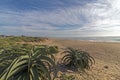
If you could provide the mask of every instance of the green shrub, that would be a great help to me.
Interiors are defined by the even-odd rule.
[[[56,46],[50,46],[49,48],[49,52],[53,54],[56,53],[58,53],[58,47]]]
[[[26,54],[18,56],[16,57],[15,55],[15,59],[14,58],[14,56],[11,56],[9,55],[14,55],[14,50],[13,53],[8,54],[6,55],[11,57],[9,58],[12,58],[13,57],[14,60],[11,62],[13,63],[9,64],[9,67],[5,69],[3,73],[0,76],[0,80],[52,80],[50,73],[51,75],[51,67],[55,65],[55,63],[53,59],[46,55],[41,53],[39,48],[34,46],[31,50],[27,49],[23,49],[23,53],[27,53]]]
[[[71,75],[69,75],[69,76],[65,74],[61,74],[60,76],[60,80],[75,80],[75,76]]]
[[[75,70],[80,71],[85,71],[85,69],[90,69],[90,67],[94,62],[95,64],[95,62],[94,58],[89,55],[90,54],[84,51],[77,50],[72,48],[68,48],[64,53],[69,53],[65,55],[62,59],[62,60],[67,67],[74,67]]]
[[[17,37],[14,36],[12,37],[7,38],[11,41],[20,42],[38,42],[46,40],[45,39],[45,38],[36,37],[32,37],[22,36],[15,36]]]
[[[6,68],[7,67],[11,64],[9,63],[13,63],[11,62],[16,58],[21,56],[27,54],[24,49],[28,49],[26,46],[22,45],[12,45],[9,47],[5,48],[5,47],[0,49],[1,50],[0,53],[0,75]]]

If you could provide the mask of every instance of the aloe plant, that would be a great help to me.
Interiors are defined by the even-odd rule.
[[[20,56],[25,54],[26,53],[22,51],[22,48],[21,50],[19,46],[19,48],[17,47],[12,48],[14,47],[10,48],[1,48],[0,55],[0,75],[4,70],[5,69],[6,69],[14,59]]]
[[[62,59],[63,63],[68,67],[74,67],[74,69],[76,69],[78,71],[85,71],[85,69],[90,69],[90,66],[95,63],[95,61],[93,57],[89,55],[90,54],[84,51],[81,51],[76,49],[70,48],[69,48],[65,51],[63,52],[65,53],[69,53],[65,55]]]
[[[0,75],[0,80],[52,80],[51,75],[50,75],[52,71],[51,72],[51,67],[55,65],[54,59],[53,59],[49,56],[45,54],[42,54],[45,52],[43,52],[44,50],[42,49],[42,52],[40,48],[42,47],[37,48],[39,47],[34,47],[30,50],[26,49],[23,50],[23,54],[25,52],[26,54],[21,55],[15,58],[12,62],[7,69],[3,70],[5,71]],[[52,57],[54,57],[53,55]]]
[[[74,75],[70,75],[62,74],[60,76],[60,80],[75,80],[75,76]]]
[[[58,53],[58,47],[56,46],[50,46],[49,48],[49,52],[53,54]]]

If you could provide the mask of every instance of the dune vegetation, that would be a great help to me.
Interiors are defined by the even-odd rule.
[[[0,38],[0,80],[77,80],[75,76],[71,75],[61,74],[59,77],[57,73],[59,72],[58,67],[58,63],[56,60],[55,56],[58,52],[59,54],[59,47],[57,46],[44,45],[40,45],[24,44],[20,44],[20,42],[40,42],[46,40],[47,38],[29,37],[21,36],[23,37],[10,37]],[[93,57],[90,56],[87,52],[72,48],[67,48],[67,49],[62,52],[64,53],[68,53],[60,60],[62,61],[61,65],[62,63],[67,70],[67,68],[71,68],[75,71],[73,72],[78,72],[78,74],[85,73],[86,71],[86,70],[90,69],[90,68],[95,61]]]

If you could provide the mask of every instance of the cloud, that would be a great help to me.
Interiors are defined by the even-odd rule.
[[[0,31],[4,30],[4,33],[7,32],[7,34],[19,34],[19,32],[21,32],[20,34],[31,35],[35,36],[39,36],[66,37],[66,36],[70,37],[89,36],[116,36],[114,35],[120,36],[120,1],[118,0],[98,0],[96,1],[91,3],[86,1],[84,5],[74,5],[67,7],[58,7],[57,9],[51,10],[45,10],[47,9],[41,10],[31,10],[18,12],[10,10],[0,10],[0,23],[1,29]],[[76,4],[80,4],[80,0],[77,0],[73,3]],[[66,4],[62,2],[63,3],[57,2],[61,5],[62,5]],[[38,8],[40,7],[35,7]]]

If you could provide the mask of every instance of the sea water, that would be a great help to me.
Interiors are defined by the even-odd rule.
[[[86,41],[90,41],[103,42],[120,42],[120,36],[106,36],[102,37],[72,37],[68,39],[74,39]]]

